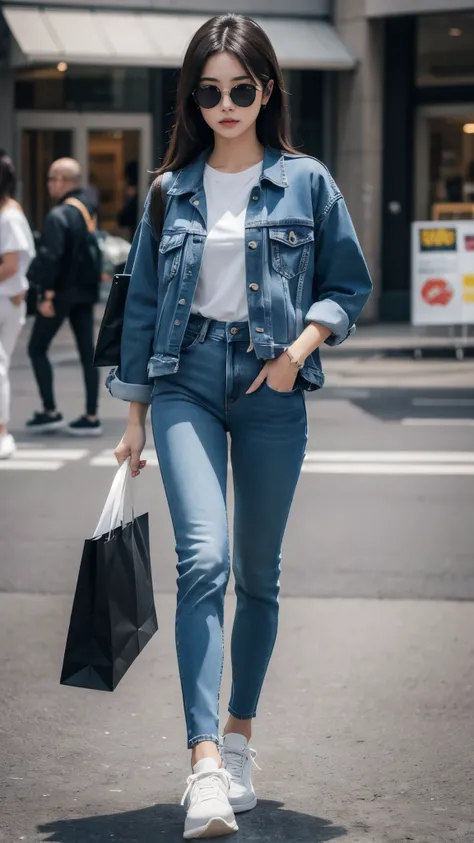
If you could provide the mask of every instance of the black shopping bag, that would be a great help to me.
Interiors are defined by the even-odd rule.
[[[93,367],[120,366],[120,352],[125,306],[130,279],[130,274],[116,274],[113,278],[108,298],[99,330],[94,352]]]
[[[93,538],[85,541],[73,604],[61,675],[60,684],[90,689],[113,691],[128,669],[158,628],[154,601],[150,558],[148,513],[133,518],[129,523],[123,524],[123,502],[129,469],[128,461],[118,472],[95,534]],[[109,519],[109,532],[97,534]]]

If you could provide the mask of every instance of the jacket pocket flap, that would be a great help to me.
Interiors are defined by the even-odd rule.
[[[312,241],[314,240],[314,231],[306,226],[292,226],[294,227],[276,228],[270,228],[269,233],[270,239],[291,247],[297,247]]]
[[[166,253],[178,248],[182,246],[187,232],[181,232],[179,233],[168,234],[164,233],[161,239],[159,249],[160,253]]]

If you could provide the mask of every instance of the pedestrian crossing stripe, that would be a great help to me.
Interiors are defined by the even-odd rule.
[[[98,455],[94,457],[90,460],[90,465],[94,467],[117,467],[117,461],[114,455],[114,450],[104,450]],[[157,466],[158,462],[155,450],[153,449],[144,449],[141,455],[141,460],[146,460],[148,466]]]
[[[83,459],[89,455],[89,450],[75,448],[67,449],[25,448],[20,444],[12,457],[6,460],[0,460],[0,470],[9,471],[56,471],[64,467],[67,462],[76,462]]]
[[[470,418],[438,418],[409,417],[401,419],[401,424],[406,426],[429,427],[474,427],[474,419]]]
[[[344,473],[347,468],[347,473],[404,473],[395,467],[407,468],[407,473],[414,473],[408,470],[408,466],[420,466],[427,465],[429,469],[439,465],[472,465],[474,474],[474,451],[454,452],[450,451],[312,451],[306,451],[302,472],[339,473]],[[113,450],[105,450],[89,461],[91,465],[97,467],[115,467],[117,463]],[[159,465],[155,450],[144,450],[141,456],[150,465]],[[430,473],[430,470],[422,470],[421,473]],[[364,471],[358,471],[359,467],[364,467]],[[375,466],[372,471],[368,466]],[[381,465],[384,470],[380,471]]]
[[[67,449],[47,449],[49,448],[33,449],[19,447],[11,459],[16,460],[44,460],[45,458],[53,460],[70,461],[76,461],[84,458],[89,454],[89,450],[75,448]]]
[[[60,461],[46,460],[25,460],[17,461],[12,457],[8,459],[0,461],[0,470],[7,471],[55,471],[63,467],[65,463]]]
[[[401,475],[474,476],[474,451],[307,451],[302,468],[302,474],[347,475]],[[95,468],[117,468],[117,463],[113,449],[106,449],[91,455],[89,450],[76,448],[69,449],[29,448],[23,444],[19,446],[12,458],[8,460],[0,460],[0,470],[15,471],[56,471],[71,463],[77,463],[89,457],[88,465]],[[149,466],[158,466],[158,461],[154,449],[145,449],[142,453],[142,459],[146,459]]]

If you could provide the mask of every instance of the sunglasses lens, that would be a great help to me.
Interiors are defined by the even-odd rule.
[[[221,96],[220,90],[215,86],[199,86],[195,93],[195,98],[197,103],[201,108],[208,109],[214,108],[220,102]]]
[[[231,89],[231,98],[235,105],[239,107],[248,107],[252,105],[256,98],[256,89],[253,85],[247,84],[240,84]]]

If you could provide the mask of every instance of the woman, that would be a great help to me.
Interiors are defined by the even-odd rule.
[[[16,449],[14,439],[8,432],[7,427],[10,417],[10,391],[9,370],[11,357],[26,316],[25,293],[28,288],[26,273],[35,253],[33,237],[26,219],[19,204],[14,199],[16,180],[15,170],[11,160],[4,152],[0,152],[0,459],[6,459],[12,456]]]
[[[146,465],[140,456],[145,444],[145,416],[150,403],[155,444],[175,532],[178,561],[177,649],[192,769],[183,801],[187,808],[184,838],[210,837],[238,830],[234,813],[255,808],[256,800],[251,778],[251,726],[277,633],[280,556],[283,535],[305,451],[307,436],[304,391],[323,386],[318,349],[323,342],[335,344],[345,340],[369,295],[372,283],[341,194],[324,165],[295,151],[290,144],[285,92],[275,53],[265,33],[251,19],[228,14],[208,21],[195,35],[186,54],[179,83],[176,124],[162,172],[167,204],[164,226],[158,243],[152,203],[148,202],[134,242],[135,256],[125,314],[120,367],[107,378],[112,395],[130,401],[127,430],[115,453],[119,463],[130,456],[133,477]],[[218,709],[223,654],[222,635],[224,596],[230,571],[226,505],[227,433],[230,437],[235,503],[233,563],[237,602],[231,645],[232,685],[228,720],[219,738]]]

